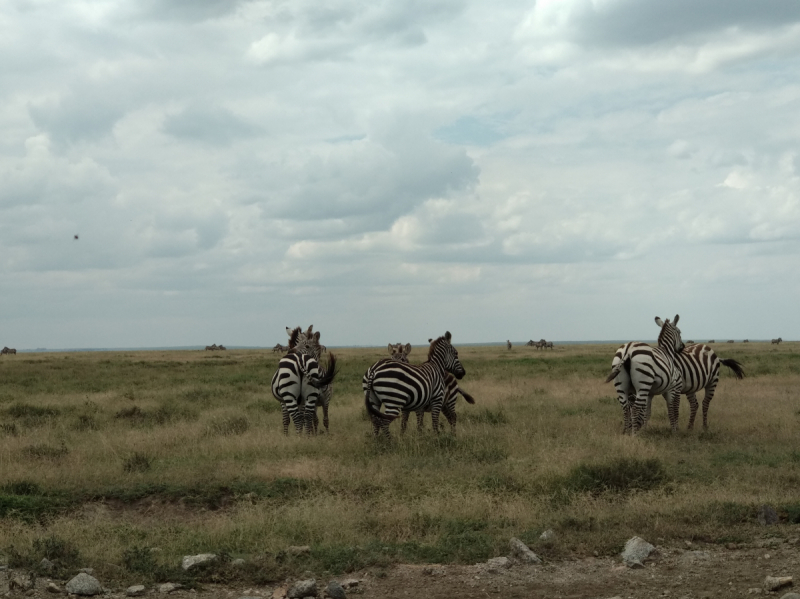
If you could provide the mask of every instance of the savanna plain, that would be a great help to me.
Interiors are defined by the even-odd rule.
[[[767,533],[785,539],[800,534],[800,344],[715,344],[718,355],[742,362],[747,376],[739,382],[724,367],[704,432],[701,413],[693,431],[687,431],[688,402],[682,397],[679,433],[670,433],[664,399],[655,397],[650,423],[638,437],[622,436],[622,414],[612,383],[604,384],[616,345],[570,345],[548,350],[514,346],[459,347],[467,375],[459,384],[477,400],[472,406],[459,399],[457,432],[432,433],[429,414],[420,433],[412,420],[405,436],[393,422],[391,440],[374,439],[364,406],[361,378],[368,366],[386,355],[385,348],[335,349],[341,371],[335,380],[328,433],[311,436],[282,433],[280,406],[268,389],[280,356],[267,350],[34,353],[0,357],[0,565],[35,570],[46,556],[63,574],[88,565],[101,577],[119,584],[173,580],[187,585],[221,584],[264,585],[310,573],[322,578],[360,571],[379,578],[399,564],[473,564],[508,553],[509,538],[518,536],[549,564],[585,558],[616,558],[628,538],[638,535],[662,547],[735,547],[766,535],[757,518],[761,504],[773,505],[780,519]],[[189,574],[179,568],[182,556],[209,552],[223,556],[214,566]],[[410,361],[422,361],[427,348],[416,347]],[[304,545],[311,551],[295,554],[286,548]],[[539,537],[548,528],[556,534],[546,541]]]

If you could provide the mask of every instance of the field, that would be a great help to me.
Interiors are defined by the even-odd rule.
[[[679,434],[670,434],[663,400],[656,397],[649,427],[637,438],[621,436],[622,414],[611,384],[603,384],[616,346],[562,346],[547,352],[525,347],[460,347],[467,375],[460,384],[478,400],[474,407],[458,401],[458,433],[433,434],[426,416],[426,430],[399,436],[399,422],[392,424],[393,441],[376,443],[365,415],[360,379],[368,365],[385,355],[381,349],[337,349],[341,370],[334,387],[330,433],[313,437],[282,434],[280,410],[268,387],[279,357],[270,351],[70,353],[19,354],[0,358],[0,563],[33,569],[46,556],[65,571],[89,564],[105,580],[266,583],[308,571],[320,576],[368,570],[379,574],[394,564],[472,564],[507,553],[508,538],[518,536],[549,562],[587,556],[615,556],[633,534],[668,547],[690,541],[719,546],[748,542],[765,530],[758,525],[759,505],[775,506],[782,521],[770,530],[790,537],[800,521],[800,448],[797,443],[800,426],[800,344],[716,344],[719,355],[742,361],[748,378],[737,382],[725,368],[710,411],[710,430],[685,431],[689,404],[683,399]],[[191,577],[179,570],[181,556],[213,551],[225,557],[218,565]],[[309,544],[311,553],[295,555],[287,547]],[[544,529],[555,530],[555,541],[538,539]],[[231,559],[245,558],[245,566],[233,569]]]

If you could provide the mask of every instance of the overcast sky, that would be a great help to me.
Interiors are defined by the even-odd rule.
[[[488,2],[473,0],[128,0],[0,0],[0,345],[21,348],[177,346],[214,343],[267,346],[286,341],[285,326],[314,324],[327,345],[419,344],[450,329],[455,343],[526,340],[654,339],[659,331],[652,318],[680,316],[684,339],[800,337],[800,47],[800,1],[788,0],[556,0]]]

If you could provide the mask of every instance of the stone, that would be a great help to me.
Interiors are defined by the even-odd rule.
[[[56,594],[60,594],[63,592],[61,588],[53,582],[49,582],[46,587],[46,590],[51,593]]]
[[[624,563],[630,568],[639,568],[643,567],[644,563],[655,551],[655,547],[643,539],[637,536],[630,539],[626,542],[624,550],[621,555]]]
[[[54,569],[55,565],[55,564],[46,558],[43,558],[39,564],[39,567],[42,571],[46,572],[50,572]]]
[[[165,583],[158,586],[159,593],[167,594],[179,589],[182,588],[182,585],[178,583]]]
[[[759,506],[758,517],[758,522],[763,526],[773,525],[778,523],[779,519],[776,510],[771,506],[767,504]]]
[[[141,596],[145,594],[146,589],[144,585],[134,585],[127,588],[125,592],[126,596],[132,597]]]
[[[337,581],[333,580],[329,582],[326,588],[326,592],[328,596],[332,599],[346,599],[346,593],[344,587]]]
[[[362,580],[358,579],[346,579],[341,582],[341,584],[345,589],[349,589],[353,588],[358,587]]]
[[[301,599],[307,597],[316,597],[317,593],[317,587],[316,580],[312,578],[296,582],[288,591],[286,595],[287,599]]]
[[[68,593],[77,595],[88,596],[96,595],[102,593],[103,589],[98,580],[86,572],[81,572],[66,583],[65,588]]]
[[[274,590],[271,596],[271,599],[284,599],[288,590],[288,586],[282,586],[275,589]]]
[[[211,563],[218,559],[216,554],[206,553],[192,556],[184,556],[182,560],[182,568],[187,571],[193,568]]]
[[[763,585],[765,590],[769,592],[774,591],[781,588],[785,586],[789,586],[793,584],[793,580],[791,576],[777,577],[767,576],[764,581]]]
[[[519,538],[511,537],[510,542],[511,554],[521,562],[529,564],[543,564],[542,560],[523,542]]]
[[[237,558],[231,562],[231,565],[235,567],[240,567],[245,565],[245,560],[241,558]]]
[[[311,552],[311,547],[307,545],[305,546],[291,546],[286,549],[286,552],[291,555],[302,555],[307,554]]]
[[[85,568],[81,568],[77,571],[82,572],[88,574],[91,576],[95,575],[94,574],[94,569],[89,567]]]
[[[549,541],[554,540],[555,536],[555,532],[551,529],[546,529],[548,530],[543,531],[539,537],[540,540],[545,541]]]
[[[26,591],[34,587],[34,582],[31,576],[23,574],[15,574],[9,581],[8,585],[10,590]]]
[[[800,594],[792,592],[793,593],[788,593],[782,596],[780,599],[800,599]]]
[[[507,557],[497,557],[489,559],[486,563],[487,567],[487,571],[491,573],[495,573],[502,569],[506,569],[511,567],[511,560]]]

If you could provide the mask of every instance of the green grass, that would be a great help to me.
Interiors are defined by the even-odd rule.
[[[655,398],[651,423],[637,439],[621,436],[622,414],[611,385],[602,383],[609,369],[614,346],[574,346],[543,353],[531,348],[459,347],[468,374],[459,384],[477,399],[474,407],[458,400],[458,433],[432,434],[428,415],[425,431],[399,435],[399,423],[392,424],[392,440],[374,440],[364,413],[361,377],[368,366],[384,356],[385,348],[337,351],[340,371],[334,386],[330,435],[283,437],[280,408],[268,388],[279,357],[269,351],[234,351],[211,356],[204,352],[162,352],[49,354],[0,361],[0,560],[34,569],[45,555],[55,556],[63,568],[77,559],[110,580],[243,581],[260,584],[308,571],[337,573],[372,568],[377,573],[397,562],[473,563],[506,552],[509,537],[518,535],[548,560],[589,553],[614,555],[633,534],[680,544],[685,539],[740,543],[759,533],[758,506],[768,502],[777,508],[782,534],[800,534],[800,505],[793,490],[800,484],[800,452],[795,447],[800,424],[795,397],[800,378],[800,354],[790,342],[778,348],[755,344],[719,349],[720,355],[742,361],[748,376],[739,382],[724,372],[710,410],[710,431],[685,431],[689,404],[682,402],[679,434],[670,433],[663,400]],[[225,559],[191,576],[178,569],[182,555],[214,551]],[[310,545],[311,553],[297,556],[285,552],[289,545]],[[557,532],[555,541],[541,542],[538,535],[548,527]],[[232,557],[245,557],[245,567],[232,568]],[[411,360],[424,357],[423,348],[415,348]]]

